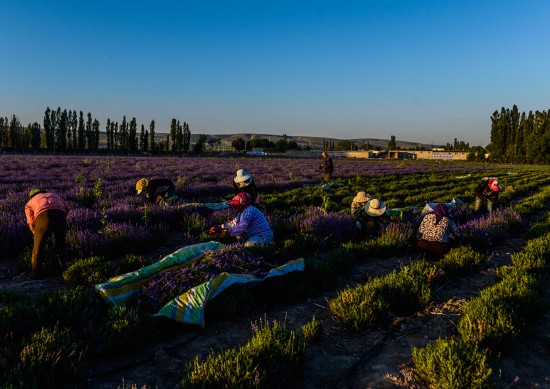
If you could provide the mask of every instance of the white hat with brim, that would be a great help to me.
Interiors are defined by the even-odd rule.
[[[370,195],[365,192],[361,191],[362,192],[358,192],[356,196],[354,197],[353,202],[358,203],[365,203],[368,201],[372,199],[372,198]]]
[[[236,177],[234,178],[234,182],[237,183],[241,183],[251,179],[251,175],[250,175],[243,169],[239,169],[236,173]]]
[[[386,210],[386,206],[383,202],[378,199],[373,199],[368,201],[365,205],[365,210],[368,215],[373,216],[380,216],[384,214]]]

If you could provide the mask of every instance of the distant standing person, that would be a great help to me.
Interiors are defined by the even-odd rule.
[[[484,200],[487,204],[487,209],[489,213],[492,213],[494,203],[497,201],[499,193],[502,190],[497,179],[498,178],[491,177],[487,179],[484,179],[476,186],[475,191],[475,212],[480,212],[481,204]]]
[[[257,195],[258,197],[257,188],[255,182],[250,174],[244,169],[240,169],[236,171],[236,175],[233,180],[233,186],[235,195],[242,192],[249,193],[252,197],[253,202],[256,203]]]
[[[149,203],[156,203],[160,204],[169,203],[176,199],[175,192],[175,186],[172,180],[166,179],[151,179],[141,178],[136,184],[135,188],[138,195],[145,192],[145,197]]]
[[[32,253],[32,268],[31,279],[38,279],[43,278],[43,252],[48,236],[53,233],[55,242],[55,248],[59,263],[60,270],[63,271],[66,266],[66,239],[67,227],[66,216],[69,211],[69,207],[57,194],[48,192],[40,189],[32,189],[29,193],[29,199],[25,207],[26,219],[30,229],[34,236],[34,241]]]
[[[333,162],[331,157],[325,152],[322,153],[323,161],[319,166],[319,168],[323,170],[323,180],[326,184],[327,183],[331,181],[331,177],[334,170]]]

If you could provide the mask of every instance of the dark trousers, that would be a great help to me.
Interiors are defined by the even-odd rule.
[[[48,236],[53,233],[55,242],[55,250],[59,259],[59,264],[63,270],[66,264],[66,234],[67,230],[66,213],[60,210],[51,210],[40,213],[35,220],[34,242],[32,254],[32,272],[41,272],[40,267],[43,261],[43,255],[44,249]]]
[[[331,177],[332,173],[328,172],[324,172],[323,175],[323,180],[325,183],[329,183],[331,181]]]

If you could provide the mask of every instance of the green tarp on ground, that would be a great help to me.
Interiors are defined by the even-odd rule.
[[[221,210],[229,208],[229,206],[228,202],[213,202],[209,203],[186,203],[180,204],[177,206],[178,208],[193,207],[206,207],[213,210]]]
[[[192,263],[198,259],[204,256],[207,251],[212,251],[224,247],[220,242],[211,241],[209,242],[186,246],[168,255],[159,261],[133,272],[126,273],[112,278],[104,283],[95,285],[95,288],[109,305],[116,306],[124,306],[132,296],[138,293],[142,285],[155,276],[163,272],[175,270]]]
[[[184,324],[204,325],[204,311],[207,302],[212,299],[233,284],[256,283],[275,276],[280,276],[291,272],[304,270],[304,260],[300,258],[273,269],[263,277],[259,277],[247,274],[221,273],[205,283],[195,286],[182,295],[176,297],[165,305],[156,315],[163,316]],[[110,279],[104,283],[95,285],[95,288],[109,305],[116,306],[125,305],[135,294],[139,293],[141,287],[153,277],[161,273],[179,269],[201,259],[207,252],[221,249],[225,247],[221,242],[212,241],[184,247],[169,255],[157,262],[133,272],[127,273]]]
[[[172,300],[163,307],[157,314],[157,316],[163,316],[181,323],[188,324],[204,325],[204,315],[206,303],[221,293],[222,291],[235,284],[258,283],[275,276],[280,276],[295,271],[304,271],[304,260],[301,258],[296,260],[290,261],[283,265],[273,269],[265,277],[259,277],[248,274],[242,274],[222,273],[213,278],[209,281],[194,287],[185,293]]]

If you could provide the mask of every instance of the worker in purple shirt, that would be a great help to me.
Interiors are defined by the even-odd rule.
[[[269,244],[273,242],[273,232],[267,220],[261,211],[251,204],[253,204],[252,196],[248,193],[243,192],[236,195],[229,203],[230,207],[238,211],[237,216],[232,220],[218,226],[213,226],[210,230],[211,233],[219,233],[226,231],[232,236],[245,243],[245,247],[258,246]]]

